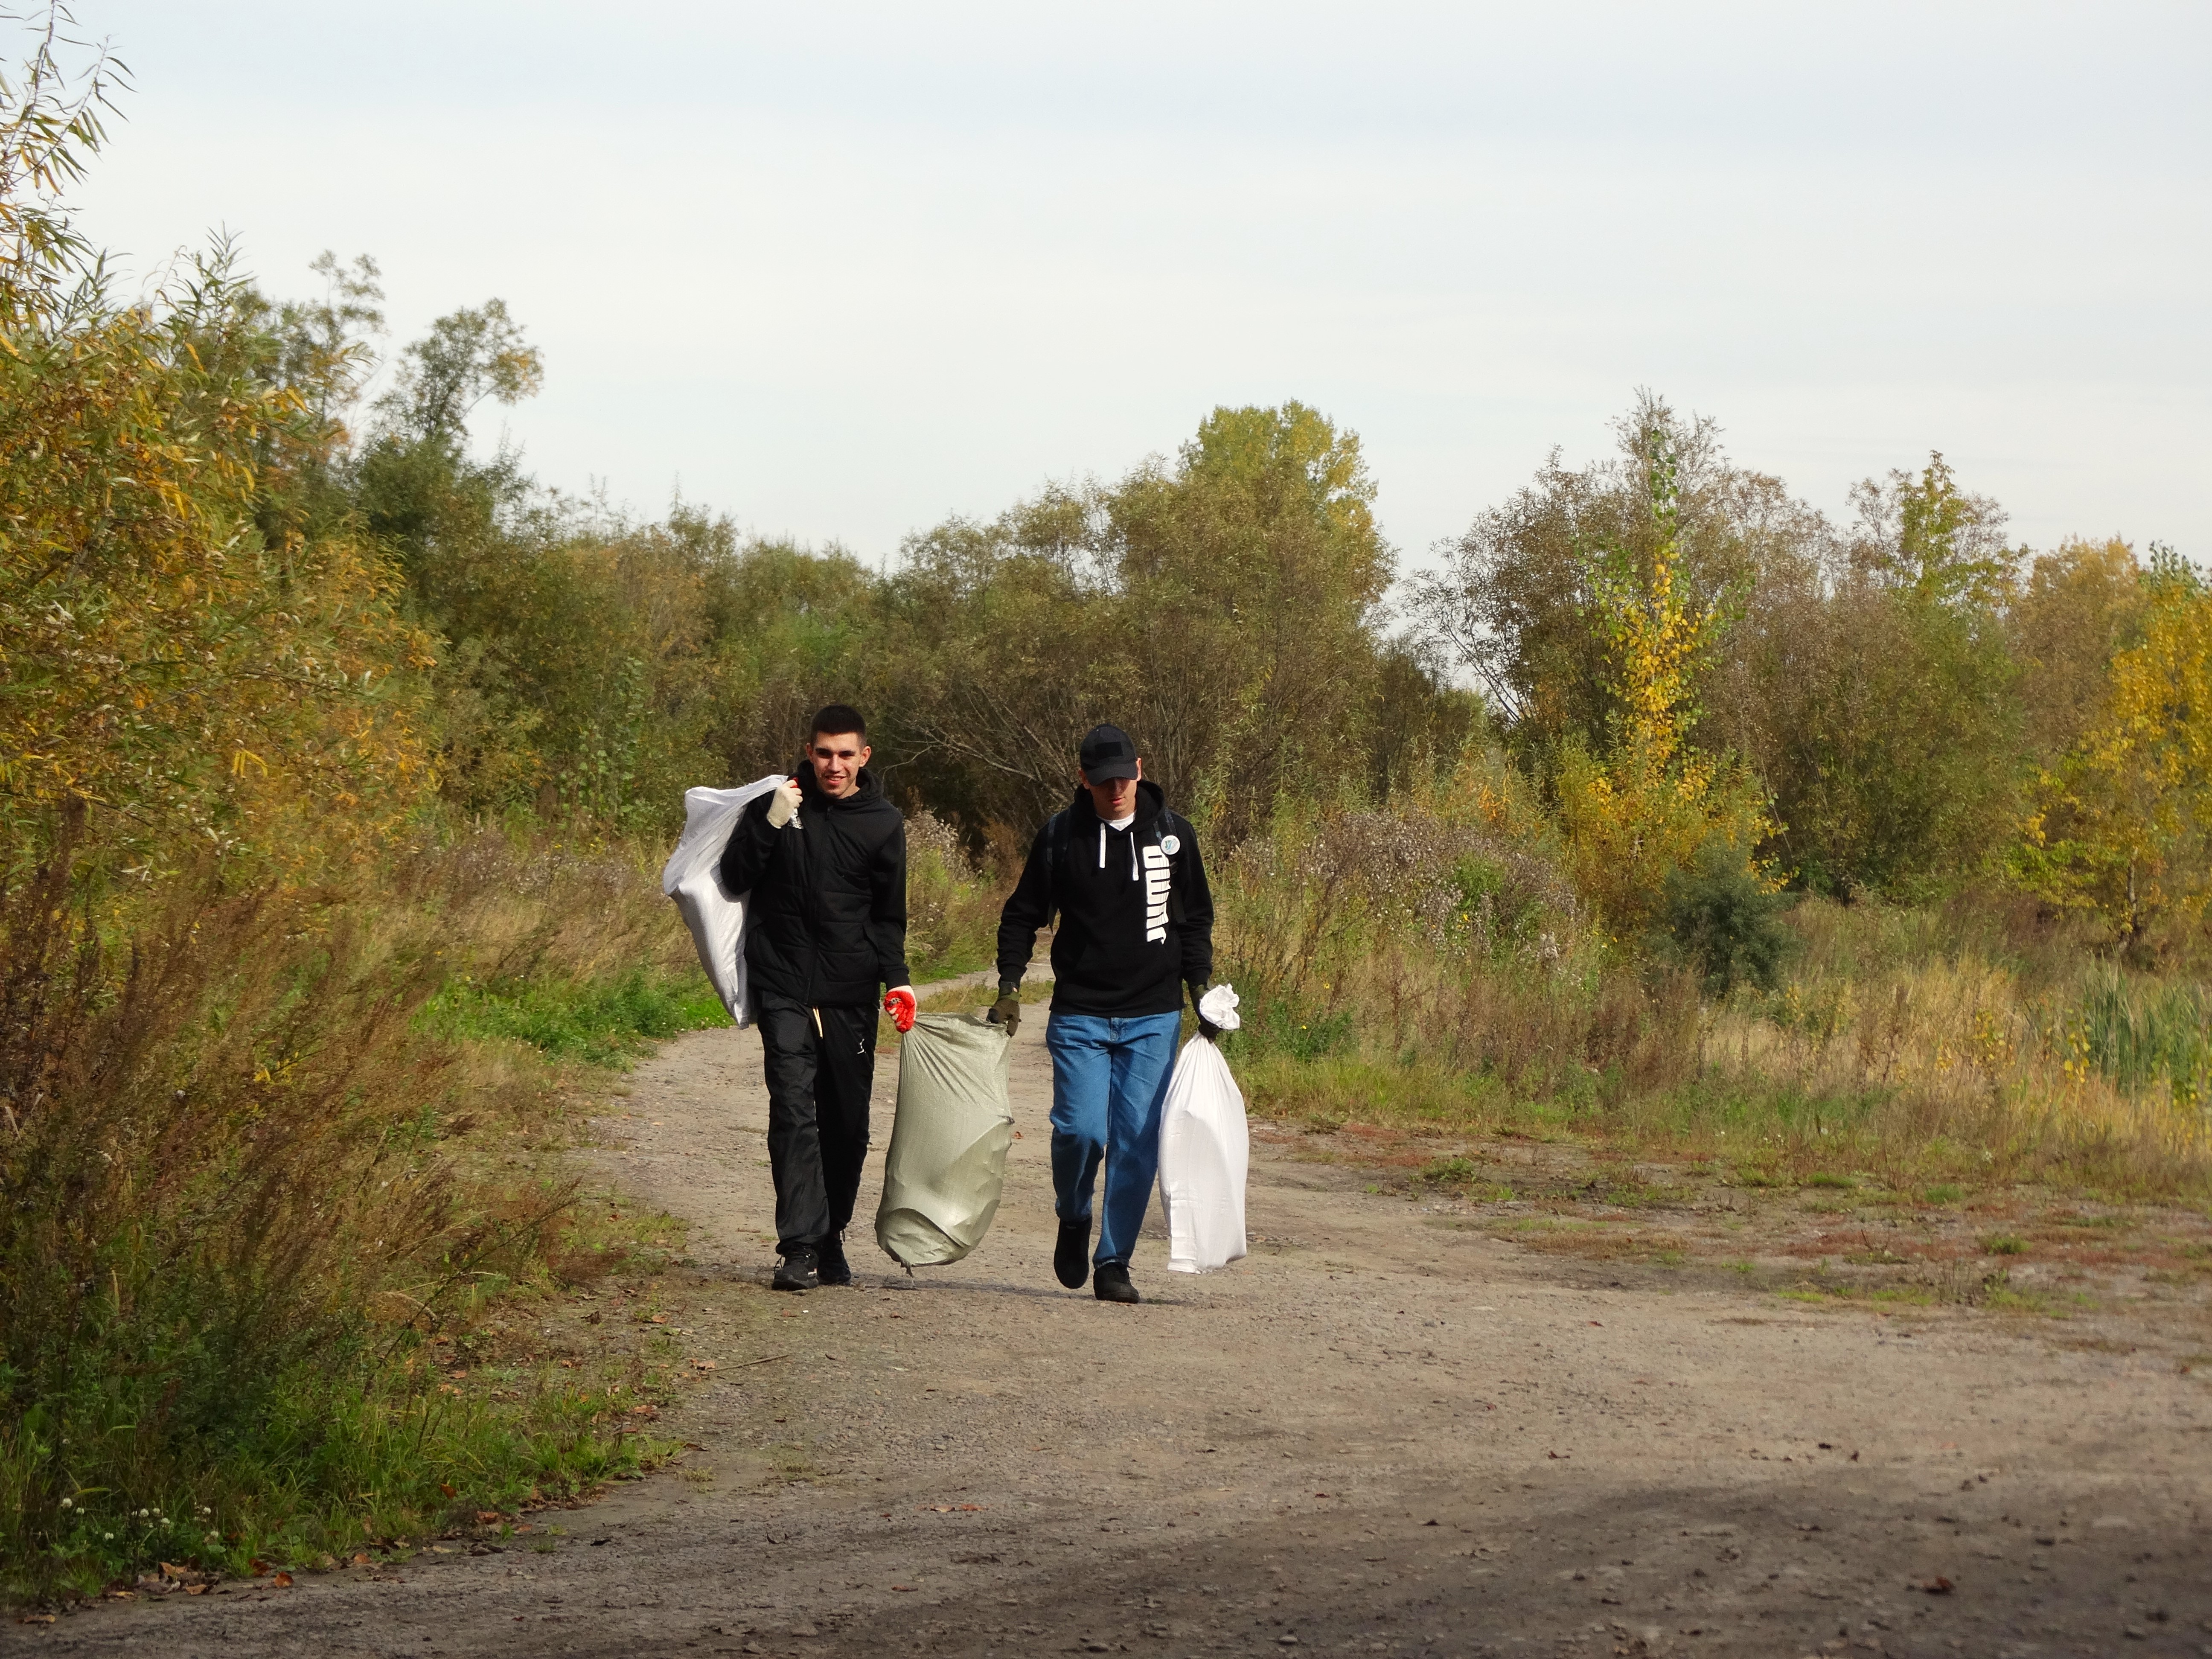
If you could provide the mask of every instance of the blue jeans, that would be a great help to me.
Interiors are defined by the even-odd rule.
[[[1139,1233],[1157,1174],[1162,1113],[1180,1027],[1180,1012],[1117,1018],[1053,1012],[1045,1039],[1054,1067],[1051,1156],[1058,1215],[1062,1221],[1088,1220],[1100,1158],[1106,1163],[1104,1216],[1093,1261],[1127,1265]]]

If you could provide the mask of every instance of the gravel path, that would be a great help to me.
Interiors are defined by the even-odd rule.
[[[996,1229],[970,1261],[908,1279],[856,1228],[864,1289],[771,1297],[764,1099],[754,1036],[730,1030],[684,1037],[639,1068],[598,1164],[623,1191],[689,1218],[692,1269],[666,1277],[660,1304],[718,1369],[666,1420],[697,1446],[683,1468],[620,1489],[529,1551],[417,1558],[398,1570],[303,1577],[296,1589],[160,1598],[0,1632],[10,1650],[190,1656],[516,1654],[2212,1654],[2212,1387],[2175,1357],[2207,1346],[2202,1299],[2137,1320],[2130,1340],[1972,1310],[1800,1306],[1695,1264],[1671,1271],[1533,1253],[1387,1194],[1283,1134],[1255,1146],[1251,1259],[1205,1279],[1170,1279],[1157,1237],[1134,1263],[1143,1307],[1103,1305],[1054,1282],[1042,1010],[1017,1043],[1015,1153]],[[886,1058],[866,1216],[872,1213],[896,1071]]]

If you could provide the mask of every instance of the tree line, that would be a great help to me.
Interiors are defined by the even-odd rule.
[[[2095,919],[2114,945],[2142,951],[2196,927],[2206,899],[2206,592],[2196,568],[2169,549],[2106,538],[2031,550],[1940,456],[1855,487],[1841,523],[1727,455],[1716,423],[1644,393],[1618,422],[1618,454],[1579,470],[1553,459],[1410,577],[1380,532],[1358,437],[1307,405],[1216,409],[1173,455],[916,532],[883,570],[843,551],[741,534],[731,520],[684,502],[647,521],[537,483],[515,453],[477,453],[469,425],[483,404],[532,396],[546,368],[498,300],[444,316],[373,380],[382,299],[373,260],[319,260],[319,296],[273,301],[220,245],[143,300],[121,301],[53,193],[97,141],[99,104],[52,100],[46,122],[14,127],[1,257],[0,571],[0,812],[19,874],[52,847],[63,815],[85,813],[88,867],[149,872],[197,848],[257,869],[373,858],[382,842],[449,817],[582,825],[617,837],[665,834],[684,788],[784,766],[807,708],[848,697],[879,720],[878,765],[899,798],[955,825],[979,853],[1019,838],[1066,793],[1071,735],[1108,716],[1131,726],[1170,792],[1233,843],[1297,802],[1376,803],[1475,746],[1496,746],[1531,783],[1601,906],[1632,923],[1701,848],[1732,848],[1765,885],[1911,899],[1996,881]]]

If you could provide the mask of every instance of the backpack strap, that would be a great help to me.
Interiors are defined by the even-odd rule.
[[[1060,908],[1060,897],[1071,854],[1072,828],[1069,811],[1064,808],[1048,819],[1046,828],[1046,843],[1050,887],[1049,918],[1056,918]]]

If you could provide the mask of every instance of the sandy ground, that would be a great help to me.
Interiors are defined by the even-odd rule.
[[[1203,1279],[1169,1276],[1157,1236],[1133,1264],[1145,1306],[1103,1305],[1054,1281],[1042,1011],[1018,1040],[1014,1158],[996,1228],[969,1261],[908,1279],[854,1231],[864,1287],[787,1298],[767,1292],[771,1207],[757,1039],[732,1030],[682,1038],[636,1071],[598,1167],[620,1190],[690,1219],[690,1268],[665,1275],[650,1304],[689,1350],[717,1367],[665,1420],[696,1446],[684,1462],[490,1554],[418,1555],[404,1565],[117,1605],[0,1634],[9,1650],[199,1656],[1139,1653],[1887,1655],[2212,1654],[2212,1368],[2203,1295],[2107,1302],[2063,1322],[1961,1307],[1798,1302],[1706,1258],[1525,1249],[1459,1203],[1423,1203],[1290,1133],[1255,1146],[1249,1260]],[[878,1079],[877,1151],[861,1214],[871,1217],[896,1073],[888,1060]],[[593,1305],[610,1313],[641,1305],[606,1286]]]

